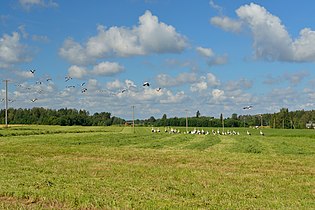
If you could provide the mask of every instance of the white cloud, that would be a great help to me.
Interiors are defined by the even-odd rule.
[[[201,92],[207,89],[208,87],[207,83],[205,81],[201,81],[197,83],[191,85],[190,90],[193,92]]]
[[[111,76],[119,73],[123,71],[124,69],[124,67],[114,62],[102,62],[100,63],[95,65],[92,70],[88,70],[84,67],[75,65],[72,65],[68,70],[70,78],[71,77],[81,79],[86,76]]]
[[[90,72],[94,75],[111,76],[119,73],[123,71],[124,69],[125,68],[117,63],[107,62],[102,62],[94,66],[93,70]]]
[[[226,85],[225,84],[225,89],[229,91],[237,90],[242,89],[248,89],[252,87],[253,86],[253,82],[249,80],[242,78],[244,79],[241,79],[237,81],[228,81]]]
[[[299,37],[295,39],[291,38],[286,28],[281,22],[280,18],[270,13],[263,7],[254,3],[248,4],[240,7],[235,11],[240,20],[233,20],[228,17],[223,17],[219,16],[211,18],[210,22],[226,31],[239,32],[243,27],[241,26],[246,26],[252,31],[253,41],[254,57],[257,59],[263,59],[271,61],[305,62],[310,62],[315,61],[315,48],[311,47],[315,44],[315,32],[309,28],[305,28],[300,31]]]
[[[160,99],[160,103],[165,104],[175,104],[182,103],[187,97],[184,92],[184,91],[177,92],[175,95],[170,91],[167,91],[165,95],[166,95],[166,98],[161,100]]]
[[[215,75],[211,73],[207,73],[206,80],[207,80],[207,84],[210,86],[214,87],[220,85],[220,81],[217,79]]]
[[[117,79],[116,80],[109,82],[106,83],[106,87],[111,90],[113,90],[122,89],[124,86],[124,84]]]
[[[69,38],[64,41],[63,46],[59,51],[59,55],[64,58],[68,60],[70,63],[78,65],[83,65],[87,64],[91,62],[91,58],[87,55],[85,50],[80,44],[75,42],[73,39]]]
[[[315,48],[311,47],[311,46],[315,45],[315,32],[308,28],[301,29],[299,38],[293,39],[291,38],[285,26],[281,22],[280,18],[270,13],[263,7],[256,4],[252,3],[240,7],[235,11],[240,20],[234,21],[231,20],[227,17],[214,17],[211,19],[211,23],[216,25],[225,30],[232,31],[236,31],[240,29],[239,21],[242,21],[243,25],[248,26],[252,33],[253,39],[253,43],[254,55],[256,59],[263,59],[273,61],[305,62],[315,61]]]
[[[194,83],[190,86],[190,90],[193,92],[202,92],[208,89],[209,85],[211,87],[215,87],[220,85],[220,81],[211,73],[207,73],[207,75],[205,76],[200,76],[200,78]]]
[[[210,0],[209,3],[209,4],[212,8],[216,10],[221,14],[222,14],[222,12],[223,8],[215,3],[213,0]]]
[[[214,56],[214,53],[211,48],[209,48],[197,47],[196,50],[198,53],[199,54],[202,56],[206,57],[210,57]]]
[[[174,78],[170,76],[165,74],[161,74],[156,77],[156,80],[159,85],[163,87],[167,87],[178,86],[188,83],[192,83],[197,81],[197,75],[194,73],[181,73],[176,77]]]
[[[240,32],[242,28],[242,23],[241,21],[233,20],[228,17],[224,16],[225,17],[218,16],[210,18],[210,22],[211,24],[219,27],[226,31],[236,32]]]
[[[309,76],[309,72],[305,71],[298,71],[300,72],[296,72],[291,74],[288,73],[284,74],[284,79],[285,79],[292,85],[297,85],[302,82],[303,79]]]
[[[217,89],[213,89],[215,90],[212,90],[212,96],[215,101],[219,101],[225,99],[224,92],[224,90]]]
[[[209,66],[222,65],[226,64],[228,61],[228,57],[227,55],[223,55],[221,56],[217,56],[211,59],[207,62]]]
[[[87,74],[87,70],[82,67],[76,66],[77,65],[73,65],[68,69],[69,75],[70,77],[75,78],[81,79]]]
[[[287,72],[279,76],[275,77],[274,77],[271,75],[267,75],[265,80],[262,82],[265,84],[272,85],[279,84],[283,82],[288,82],[291,86],[295,86],[301,83],[303,80],[304,79],[309,76],[309,72],[307,71],[296,71],[298,72],[291,73]]]
[[[37,7],[44,7],[49,8],[58,7],[58,4],[52,0],[44,1],[46,0],[19,0],[19,3],[22,7],[23,8],[27,10],[30,10],[31,8],[36,6]]]
[[[23,72],[17,71],[16,73],[17,75],[22,77],[25,78],[34,78],[34,74],[29,71],[21,71]]]
[[[31,59],[32,54],[28,51],[27,46],[22,44],[20,41],[20,37],[19,33],[13,31],[12,36],[5,34],[0,38],[0,68],[7,68],[11,66],[12,65],[24,62],[27,62],[31,60],[32,58]]]
[[[106,30],[106,28],[102,26],[98,26],[98,34],[88,39],[86,43],[82,45],[74,41],[70,38],[66,39],[59,53],[62,57],[74,64],[82,64],[94,62],[97,58],[104,58],[116,56],[117,57],[126,57],[130,56],[166,53],[181,53],[187,46],[187,41],[184,36],[176,32],[175,28],[172,26],[159,21],[157,16],[152,15],[150,11],[146,11],[145,14],[139,17],[139,25],[131,28],[113,26]]]

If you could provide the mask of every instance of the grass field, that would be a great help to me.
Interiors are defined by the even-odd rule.
[[[226,136],[151,133],[151,128],[136,128],[135,133],[131,127],[70,127],[48,126],[17,126],[6,128],[0,128],[0,209],[192,209],[315,209],[315,130],[282,130],[264,129],[265,136],[259,136],[259,130],[250,130],[253,135],[247,136],[243,128],[237,129],[242,135]]]

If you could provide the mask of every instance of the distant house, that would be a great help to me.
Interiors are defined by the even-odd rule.
[[[311,128],[315,129],[315,123],[311,122],[313,121],[308,121],[310,122],[306,123],[306,128],[310,129]]]

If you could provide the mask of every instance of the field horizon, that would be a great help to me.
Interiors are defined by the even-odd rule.
[[[238,128],[225,128],[227,130],[240,132],[240,135],[212,135],[211,130],[216,128],[199,128],[210,132],[209,135],[182,134],[186,127],[178,128],[183,132],[179,134],[165,133],[163,126],[160,133],[151,133],[151,127],[136,127],[134,132],[133,127],[123,127],[45,126],[26,125],[28,126],[14,126],[7,128],[0,128],[0,208],[5,209],[129,209],[235,209],[315,209],[315,139],[314,130],[288,130],[263,128],[264,136],[259,134],[260,129]],[[252,133],[246,136],[247,129]]]

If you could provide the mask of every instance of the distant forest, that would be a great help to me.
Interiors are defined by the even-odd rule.
[[[74,125],[91,126],[129,125],[133,122],[117,117],[113,116],[108,112],[95,113],[91,116],[88,111],[83,110],[69,109],[65,108],[57,110],[36,107],[31,109],[14,109],[12,108],[8,109],[8,124],[27,124],[50,125],[55,125],[70,126]],[[307,111],[304,110],[290,111],[286,108],[282,108],[279,112],[271,114],[247,115],[238,115],[235,113],[228,117],[221,115],[219,119],[217,118],[206,116],[202,116],[199,111],[196,112],[196,116],[189,116],[187,120],[189,127],[222,127],[223,125],[226,127],[239,127],[262,126],[267,126],[273,128],[296,129],[306,128],[306,124],[309,122],[313,122],[315,127],[315,110]],[[166,118],[168,117],[165,113],[160,119],[156,119],[152,116],[148,119],[140,120],[136,118],[135,123],[138,126],[186,126],[186,117],[177,118],[179,117]],[[5,124],[5,111],[3,108],[0,112],[0,123]]]

